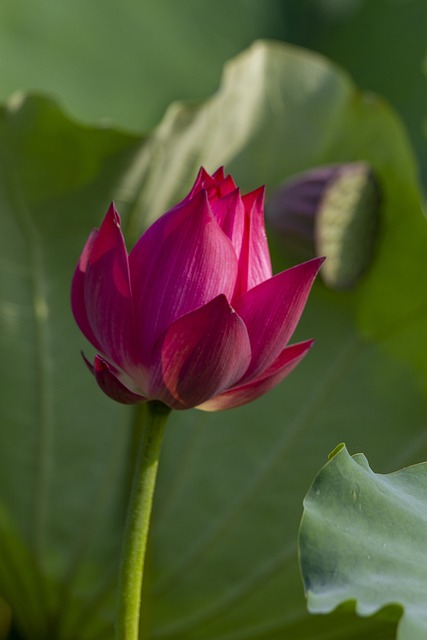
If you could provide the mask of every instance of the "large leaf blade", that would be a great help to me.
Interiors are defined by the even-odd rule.
[[[359,615],[369,616],[387,609],[387,616],[399,622],[397,640],[421,640],[427,633],[427,617],[425,609],[427,567],[423,561],[425,555],[427,504],[425,499],[427,480],[427,463],[422,463],[385,475],[373,473],[364,455],[349,456],[346,447],[340,447],[317,476],[304,501],[304,512],[300,532],[300,545],[301,563],[309,609],[314,613],[327,613],[343,602],[353,602]]]

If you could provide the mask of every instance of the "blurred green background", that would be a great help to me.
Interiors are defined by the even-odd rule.
[[[95,123],[106,120],[126,129],[140,132],[149,130],[158,122],[169,103],[177,99],[196,99],[208,96],[216,89],[224,62],[259,38],[273,38],[300,45],[321,52],[347,69],[358,85],[385,96],[403,117],[426,176],[427,172],[426,140],[423,130],[427,107],[427,82],[423,70],[427,48],[427,3],[423,0],[261,0],[217,0],[213,3],[199,0],[39,0],[3,0],[0,5],[0,100],[16,91],[27,90],[47,93],[58,99],[72,115],[85,122]]]
[[[285,177],[318,164],[366,159],[378,173],[384,195],[380,243],[372,268],[353,291],[337,293],[317,282],[295,339],[317,338],[312,354],[291,377],[265,398],[242,409],[211,415],[193,411],[174,415],[165,443],[158,488],[146,597],[151,601],[146,637],[162,640],[247,640],[393,638],[392,627],[344,616],[308,617],[295,553],[303,498],[328,452],[342,439],[351,451],[364,450],[376,471],[386,472],[426,458],[427,380],[425,292],[427,233],[412,154],[399,121],[383,102],[368,96],[373,91],[388,99],[404,121],[420,166],[427,176],[425,124],[427,88],[425,74],[427,7],[425,0],[166,0],[39,0],[4,0],[0,5],[0,100],[25,90],[50,95],[78,123],[69,120],[54,103],[41,99],[16,100],[1,111],[0,130],[0,363],[0,592],[12,604],[20,640],[102,640],[111,637],[115,582],[132,447],[132,409],[120,407],[101,395],[78,355],[85,343],[69,311],[69,280],[84,241],[112,198],[117,199],[129,243],[142,228],[188,189],[201,163],[213,170],[223,162],[245,191],[266,183],[269,194]],[[274,38],[323,53],[345,71],[301,50],[261,43],[230,63],[218,94],[223,65],[259,38]],[[159,128],[147,138],[173,100],[193,101],[171,110]],[[277,246],[274,263],[277,271],[286,260]],[[105,122],[118,129],[94,128]]]

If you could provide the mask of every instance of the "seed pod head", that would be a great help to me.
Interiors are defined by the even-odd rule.
[[[287,249],[299,257],[309,258],[315,255],[323,255],[327,258],[321,269],[321,276],[327,286],[334,289],[350,289],[356,285],[373,260],[379,225],[380,193],[379,187],[371,168],[366,163],[358,162],[317,168],[300,174],[283,185],[271,198],[267,207],[267,217],[270,224],[283,240]]]

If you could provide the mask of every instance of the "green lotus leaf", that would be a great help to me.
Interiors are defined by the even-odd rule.
[[[384,617],[400,621],[397,630],[397,640],[421,640],[427,636],[427,614],[425,605],[427,593],[427,564],[425,558],[427,519],[427,463],[420,463],[389,474],[377,474],[372,471],[364,455],[350,456],[345,446],[331,454],[331,459],[317,475],[305,499],[299,539],[301,564],[309,610],[313,613],[326,613],[343,603],[353,603],[358,615],[369,616],[379,612]]]

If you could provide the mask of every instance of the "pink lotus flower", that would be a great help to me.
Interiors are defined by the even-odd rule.
[[[197,408],[207,410],[219,410],[238,406],[252,401],[276,385],[299,363],[312,345],[312,340],[286,346],[296,327],[322,259],[316,258],[273,276],[263,220],[263,187],[242,196],[230,175],[225,177],[222,167],[211,176],[202,168],[189,195],[150,226],[128,255],[121,230],[119,216],[112,203],[99,230],[93,231],[84,248],[75,272],[72,287],[72,309],[79,328],[99,353],[90,367],[100,387],[108,396],[124,404],[158,400],[175,409]]]

